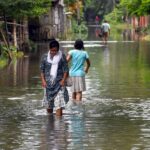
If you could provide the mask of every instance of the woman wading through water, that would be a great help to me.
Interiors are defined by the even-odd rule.
[[[46,105],[48,114],[49,113],[53,113],[53,109],[55,108],[56,110],[56,114],[57,116],[61,116],[62,114],[62,110],[65,106],[65,105],[69,100],[68,92],[65,86],[66,79],[68,75],[68,66],[65,55],[59,49],[59,42],[54,39],[50,42],[49,47],[49,51],[48,53],[43,55],[41,61],[40,67],[41,73],[42,86],[44,87],[45,94],[44,101],[44,105]]]

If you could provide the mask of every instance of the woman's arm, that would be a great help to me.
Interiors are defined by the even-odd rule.
[[[41,75],[40,73],[42,83],[42,87],[46,88],[47,84],[46,84],[44,72],[45,72],[45,56],[47,59],[47,55],[44,54],[41,59],[40,65]]]
[[[41,73],[41,75],[42,87],[46,88],[47,85],[45,80],[44,73]]]
[[[62,80],[60,82],[61,86],[64,86],[65,84],[65,82],[68,76],[68,72],[64,72],[64,74]]]

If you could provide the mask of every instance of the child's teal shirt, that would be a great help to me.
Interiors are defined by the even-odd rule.
[[[74,49],[76,50],[71,50],[69,51],[69,55],[70,55],[72,59],[70,60],[72,60],[71,63],[71,68],[69,72],[70,76],[85,76],[84,65],[85,62],[89,57],[87,52],[83,50],[78,50]]]

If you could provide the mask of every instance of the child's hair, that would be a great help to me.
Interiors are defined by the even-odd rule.
[[[78,39],[76,40],[74,45],[75,49],[80,49],[78,50],[84,49],[84,44],[82,40],[80,39]]]
[[[53,39],[51,41],[50,39],[49,47],[50,49],[56,47],[59,51],[59,44],[57,40]]]

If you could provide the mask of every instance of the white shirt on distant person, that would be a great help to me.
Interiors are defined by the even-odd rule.
[[[110,28],[110,25],[107,23],[103,23],[102,26],[103,31],[105,32],[109,32]]]

